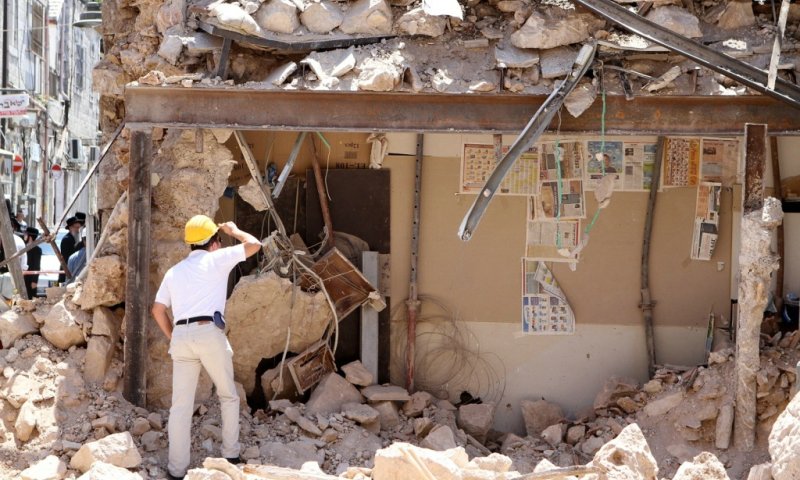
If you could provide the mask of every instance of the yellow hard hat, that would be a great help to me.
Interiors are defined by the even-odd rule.
[[[212,219],[204,215],[196,215],[189,220],[185,226],[185,243],[191,245],[201,245],[208,241],[213,236],[217,233],[219,227],[217,225]]]

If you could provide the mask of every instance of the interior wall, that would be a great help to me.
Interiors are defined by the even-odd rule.
[[[783,222],[784,228],[785,261],[784,268],[784,293],[792,292],[800,296],[800,250],[794,247],[800,243],[800,213],[785,213]],[[795,176],[800,175],[800,137],[779,137],[778,142],[781,176],[784,179]],[[772,174],[768,173],[765,177],[771,182]]]

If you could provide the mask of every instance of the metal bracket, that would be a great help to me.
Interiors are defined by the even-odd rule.
[[[762,93],[782,101],[796,108],[800,108],[800,87],[778,78],[773,89],[768,88],[768,74],[760,69],[697,43],[645,19],[610,0],[575,0],[580,4],[597,14],[627,30],[665,47],[670,50],[691,59],[708,68]]]
[[[583,46],[576,57],[570,75],[558,85],[535,113],[507,153],[498,163],[459,227],[458,236],[464,241],[468,241],[472,236],[495,193],[499,188],[503,180],[519,156],[530,148],[533,143],[538,139],[547,128],[563,104],[566,97],[574,88],[587,71],[593,62],[597,46],[594,41]]]

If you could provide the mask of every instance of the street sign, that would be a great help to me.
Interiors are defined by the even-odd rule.
[[[29,105],[29,95],[25,93],[23,94],[0,95],[0,117],[8,117],[25,116],[27,113],[27,109]]]
[[[13,160],[12,167],[12,171],[15,173],[21,172],[24,166],[23,158],[19,155],[15,155]]]
[[[51,174],[53,179],[59,179],[62,177],[63,173],[62,167],[58,164],[54,164],[51,168]]]

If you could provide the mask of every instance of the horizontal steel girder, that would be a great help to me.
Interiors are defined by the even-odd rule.
[[[242,88],[167,87],[129,86],[125,90],[126,120],[129,128],[150,127],[197,128],[229,128],[241,130],[394,131],[470,133],[492,132],[519,133],[547,97],[543,96],[501,94],[483,95],[462,94],[388,93],[250,90]],[[710,96],[680,97],[659,96],[637,97],[630,102],[621,96],[607,96],[606,133],[632,135],[742,135],[745,123],[768,123],[771,135],[800,133],[800,115],[780,102],[765,96]],[[559,130],[563,133],[599,133],[603,106],[599,98],[578,119],[562,111]],[[557,117],[550,126],[549,132],[559,127]]]

